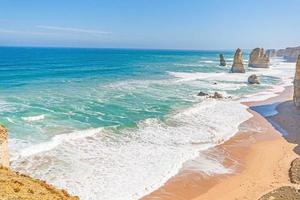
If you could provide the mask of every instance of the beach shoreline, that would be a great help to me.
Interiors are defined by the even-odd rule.
[[[278,187],[285,185],[292,185],[289,181],[288,172],[291,162],[298,156],[293,150],[296,145],[288,142],[286,138],[282,137],[281,133],[273,127],[270,121],[280,124],[280,121],[276,120],[276,116],[280,115],[280,110],[277,115],[265,117],[255,111],[259,106],[276,104],[280,105],[284,102],[292,100],[293,88],[289,86],[282,92],[277,93],[277,96],[261,101],[246,102],[242,104],[249,106],[248,111],[253,115],[250,119],[240,124],[238,133],[224,143],[206,151],[211,156],[224,155],[223,164],[226,168],[232,169],[233,173],[208,175],[184,166],[177,175],[168,180],[164,185],[157,190],[142,198],[146,200],[153,199],[164,199],[181,200],[185,199],[200,200],[206,199],[211,200],[218,199],[221,194],[223,200],[230,199],[257,199],[269,191]],[[283,121],[284,117],[281,116],[280,120]],[[192,162],[197,163],[197,158]]]

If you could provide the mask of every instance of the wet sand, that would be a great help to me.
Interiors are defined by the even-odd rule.
[[[222,144],[212,149],[207,150],[205,153],[211,157],[224,156],[223,165],[233,170],[233,173],[218,175],[208,175],[186,166],[194,166],[197,170],[197,158],[188,164],[185,164],[179,173],[168,181],[164,186],[144,197],[141,199],[148,200],[172,200],[220,200],[248,199],[251,200],[258,199],[266,193],[278,187],[291,184],[289,180],[288,171],[290,167],[290,163],[297,157],[299,139],[297,135],[297,131],[300,127],[297,128],[296,122],[300,123],[300,114],[296,111],[291,101],[293,92],[292,87],[288,87],[276,97],[268,99],[264,101],[250,102],[244,103],[250,107],[249,111],[254,116],[239,126],[239,132],[229,140]],[[264,117],[255,111],[268,110],[268,106],[278,105],[278,114],[271,117]],[[284,129],[283,133],[290,134],[284,138],[279,131],[281,126]],[[299,118],[295,119],[293,118],[299,114]]]

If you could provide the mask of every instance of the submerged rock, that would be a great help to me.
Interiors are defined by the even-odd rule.
[[[226,62],[224,58],[223,54],[218,55],[220,56],[220,66],[226,66]]]
[[[291,164],[291,167],[289,171],[289,174],[290,180],[292,183],[299,184],[300,182],[300,158],[295,159]]]
[[[294,80],[294,94],[293,98],[294,102],[297,107],[300,107],[300,56],[299,54],[296,66],[296,70]]]
[[[260,84],[259,80],[257,76],[258,75],[252,74],[254,75],[250,75],[248,78],[248,83],[251,84]]]
[[[197,96],[208,96],[208,94],[201,91],[201,92],[198,93]]]
[[[232,73],[245,73],[245,71],[243,63],[243,57],[241,49],[238,48],[235,53],[234,58],[233,64],[231,70]]]
[[[261,68],[268,68],[269,66],[269,59],[267,55],[265,54],[264,53],[264,49],[262,48],[255,48],[250,54],[248,67]]]

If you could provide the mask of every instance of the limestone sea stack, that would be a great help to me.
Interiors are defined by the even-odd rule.
[[[298,58],[296,66],[296,71],[294,79],[294,95],[293,99],[296,106],[299,107],[300,107],[300,55],[298,55]]]
[[[218,55],[220,56],[220,66],[226,66],[226,62],[224,58],[223,54]]]
[[[264,49],[262,48],[255,48],[250,54],[248,67],[261,68],[268,68],[269,66],[269,57],[264,53]]]
[[[232,73],[245,73],[245,71],[243,63],[243,55],[241,49],[238,48],[235,53],[234,58],[233,64],[231,70]]]

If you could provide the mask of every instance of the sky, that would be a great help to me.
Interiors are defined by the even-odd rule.
[[[274,48],[283,48],[289,46],[300,46],[300,0],[166,0],[0,0],[0,46],[34,46],[57,47],[80,47],[103,48],[139,48],[162,49],[200,49],[205,50],[234,49],[238,47],[248,49],[257,47]]]

